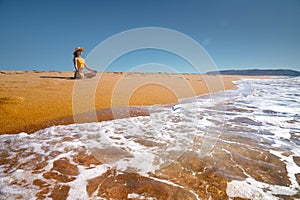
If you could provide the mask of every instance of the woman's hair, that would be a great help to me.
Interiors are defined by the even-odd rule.
[[[78,57],[79,57],[77,53],[79,51],[76,51],[72,54],[74,55],[72,61],[73,59],[73,63],[75,66],[75,58]]]
[[[78,53],[77,55],[78,51],[76,51],[73,53],[75,59],[75,57],[78,57]]]
[[[78,57],[79,57],[77,53],[79,52],[77,51],[76,51],[72,54],[74,55],[73,60],[74,66],[75,64],[75,58]]]

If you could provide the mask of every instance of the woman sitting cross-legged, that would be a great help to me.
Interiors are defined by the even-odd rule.
[[[81,57],[82,53],[84,50],[84,48],[77,47],[73,52],[74,57],[73,60],[74,65],[75,69],[74,79],[81,79],[85,77],[90,78],[96,75],[97,71],[90,68],[86,65],[85,60]],[[84,73],[84,68],[85,68],[92,73]]]

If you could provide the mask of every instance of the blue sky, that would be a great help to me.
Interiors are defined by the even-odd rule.
[[[110,0],[87,1],[67,0],[54,0],[50,1],[42,0],[0,0],[0,69],[11,70],[17,69],[30,70],[47,70],[72,71],[72,51],[77,46],[85,47],[86,51],[83,57],[97,45],[106,39],[116,34],[129,29],[144,27],[160,27],[172,29],[183,33],[194,39],[205,48],[220,70],[225,69],[243,69],[256,68],[271,69],[282,68],[300,70],[300,1],[296,0],[209,0],[205,1],[197,0],[154,0],[150,1],[144,0]],[[114,62],[110,68],[111,71],[128,71],[136,65],[152,62],[161,63],[175,68],[180,72],[190,72],[185,68],[187,63],[183,60],[165,52],[148,50],[124,55]]]

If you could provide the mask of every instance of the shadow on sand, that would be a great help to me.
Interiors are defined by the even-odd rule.
[[[70,77],[58,76],[40,76],[40,78],[46,78],[59,79],[73,80],[74,80],[74,77]]]
[[[40,76],[40,78],[47,78],[58,79],[73,80],[76,78],[72,77],[58,76]],[[84,73],[84,78],[92,78],[96,76],[98,74],[96,73]]]

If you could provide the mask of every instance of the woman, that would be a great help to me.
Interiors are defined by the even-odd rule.
[[[86,65],[85,61],[81,56],[81,55],[84,50],[84,48],[83,48],[78,47],[74,49],[73,54],[74,56],[73,61],[75,69],[74,79],[81,79],[85,77],[89,77],[88,78],[95,76],[97,72],[96,70],[93,70]],[[87,70],[93,72],[91,73],[86,73],[86,75],[83,71],[85,67]]]

